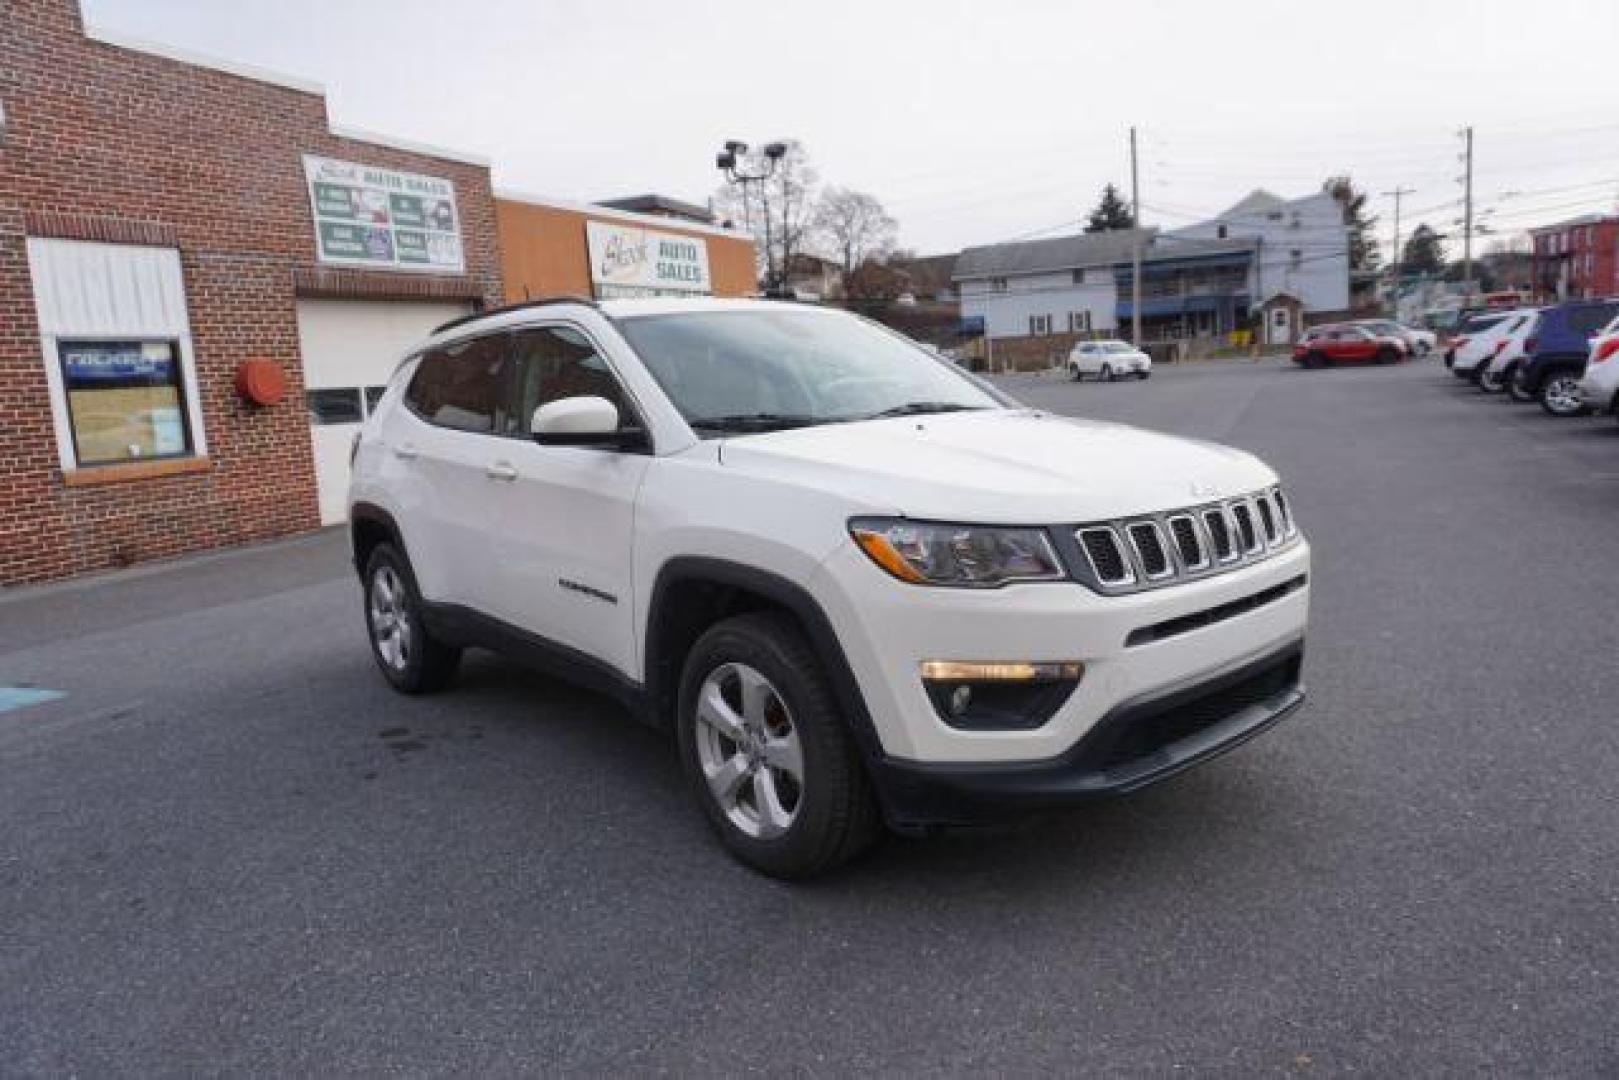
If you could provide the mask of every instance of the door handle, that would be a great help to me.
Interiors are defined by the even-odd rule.
[[[497,462],[486,465],[485,474],[489,479],[507,482],[515,481],[518,477],[518,473],[515,467],[505,462]]]
[[[391,447],[393,455],[401,459],[408,460],[414,459],[419,455],[417,450],[412,444],[398,444]]]

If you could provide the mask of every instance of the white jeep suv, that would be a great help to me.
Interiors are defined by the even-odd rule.
[[[404,361],[356,441],[350,505],[352,543],[376,662],[396,689],[415,694],[445,686],[465,646],[488,646],[611,693],[648,722],[673,729],[694,794],[725,845],[746,863],[777,877],[813,875],[857,853],[883,826],[922,831],[1133,790],[1243,742],[1299,707],[1310,554],[1272,471],[1246,452],[1026,409],[898,335],[848,313],[767,301],[561,300],[524,304],[446,324]]]

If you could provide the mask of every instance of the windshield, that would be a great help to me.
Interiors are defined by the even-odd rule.
[[[1106,347],[1107,352],[1116,354],[1125,353],[1130,353],[1135,351],[1134,346],[1121,342],[1109,343]]]
[[[700,435],[765,430],[902,415],[1003,407],[1003,401],[937,357],[886,330],[856,317],[783,308],[779,310],[713,311],[619,318],[617,325],[676,408]]]

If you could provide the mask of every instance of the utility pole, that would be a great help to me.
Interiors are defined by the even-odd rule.
[[[1401,202],[1404,195],[1414,193],[1415,189],[1397,186],[1394,190],[1380,193],[1386,197],[1392,197],[1394,201],[1394,227],[1392,261],[1392,281],[1390,293],[1394,300],[1391,306],[1397,315],[1397,304],[1402,258],[1402,251],[1400,247],[1401,235]]]
[[[1136,127],[1132,126],[1130,130],[1130,155],[1133,229],[1132,260],[1132,344],[1139,349],[1142,344],[1141,290],[1142,227],[1141,206],[1139,200],[1139,183]]]
[[[1464,266],[1463,278],[1464,286],[1464,296],[1470,300],[1473,293],[1472,238],[1473,230],[1473,128],[1467,125],[1462,132],[1465,144],[1464,157],[1465,164],[1464,185],[1464,234],[1463,238]]]

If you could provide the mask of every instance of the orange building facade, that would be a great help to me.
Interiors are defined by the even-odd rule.
[[[745,233],[680,219],[497,192],[495,210],[504,292],[508,301],[570,295],[599,299],[640,296],[695,296],[740,297],[756,293],[756,266],[753,242]]]

